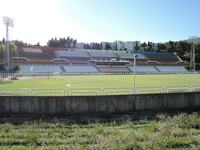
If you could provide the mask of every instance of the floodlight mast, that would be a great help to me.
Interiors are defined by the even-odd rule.
[[[14,27],[14,20],[11,18],[4,16],[3,18],[3,22],[6,27],[6,50],[4,52],[4,66],[5,70],[9,71],[11,69],[10,62],[11,58],[10,60],[10,56],[9,43],[10,45],[9,40],[9,27]]]
[[[190,61],[190,69],[194,71],[196,71],[196,67],[195,56],[195,45],[196,41],[195,40],[199,37],[195,36],[193,36],[189,39],[191,39],[191,48]]]

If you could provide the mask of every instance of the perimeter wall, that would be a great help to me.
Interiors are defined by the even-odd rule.
[[[88,96],[90,97],[84,96],[80,97],[76,96],[58,97],[36,97],[4,96],[0,96],[0,114],[40,114],[38,115],[47,114],[62,114],[66,115],[89,114],[104,114],[127,113],[145,111],[163,111],[172,110],[187,109],[191,109],[200,108],[200,92],[192,92],[190,93],[183,93],[161,94],[156,94],[136,95],[114,96]]]

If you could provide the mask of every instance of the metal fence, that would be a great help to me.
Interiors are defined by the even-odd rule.
[[[70,74],[34,73],[0,73],[0,96],[6,96],[4,95],[15,96],[91,96],[114,95],[120,95],[141,94],[164,93],[190,92],[200,91],[200,73],[169,74],[138,74],[122,73],[118,74],[108,73],[104,74],[100,73],[96,74]]]

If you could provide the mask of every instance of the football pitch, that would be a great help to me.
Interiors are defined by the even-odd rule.
[[[97,75],[69,75],[61,76],[31,77],[20,80],[6,81],[0,82],[0,93],[24,93],[21,91],[31,89],[35,95],[51,95],[60,96],[64,95],[63,92],[64,89],[65,95],[104,95],[131,94],[132,89],[140,90],[147,93],[158,93],[163,92],[160,90],[164,88],[175,89],[175,90],[180,89],[184,91],[191,87],[196,87],[196,88],[200,87],[200,74],[161,74],[131,75],[130,74],[126,75],[104,75],[101,74]]]

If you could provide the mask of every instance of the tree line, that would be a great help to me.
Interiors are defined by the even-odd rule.
[[[47,46],[51,47],[55,47],[70,48],[76,48],[77,42],[77,40],[69,37],[65,38],[61,38],[57,39],[56,37],[51,39],[47,42]]]
[[[161,51],[167,52],[176,53],[181,59],[189,62],[190,60],[191,47],[192,43],[187,41],[168,41],[170,42],[162,43],[157,43],[157,46],[154,46],[152,42],[145,43],[145,42],[140,44],[140,48],[139,46],[138,50],[149,51],[158,51],[163,52]],[[195,53],[197,68],[200,69],[200,43],[196,44],[195,45]]]
[[[4,39],[1,41],[0,39],[0,70],[4,69],[3,68],[3,64],[2,66],[3,63],[3,60],[4,52],[6,48],[6,44]],[[16,56],[17,52],[17,48],[14,42],[10,42],[9,48],[10,52],[10,56]]]

